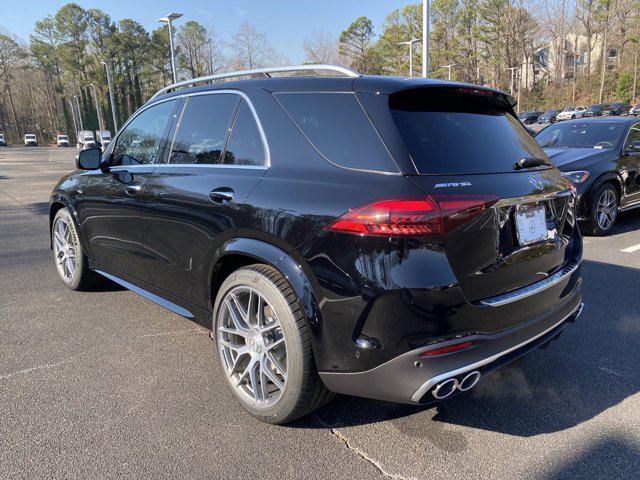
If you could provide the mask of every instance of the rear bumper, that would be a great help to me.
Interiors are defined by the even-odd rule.
[[[582,311],[582,304],[580,290],[580,281],[574,291],[565,297],[564,301],[543,315],[528,322],[495,334],[484,334],[472,335],[438,344],[437,347],[442,347],[460,342],[461,340],[474,342],[471,347],[457,352],[428,357],[419,357],[427,348],[423,347],[412,350],[388,361],[368,371],[343,373],[321,372],[320,376],[327,387],[334,392],[402,403],[415,404],[424,404],[436,401],[431,392],[439,383],[452,378],[459,380],[471,371],[479,371],[483,377],[491,371],[515,360],[553,339],[563,330],[567,323],[575,321]]]

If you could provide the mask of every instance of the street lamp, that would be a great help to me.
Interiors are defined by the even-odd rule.
[[[170,51],[171,57],[171,66],[172,70],[173,82],[176,83],[177,81],[177,77],[175,60],[175,56],[173,40],[172,21],[180,18],[184,14],[176,13],[171,13],[164,17],[159,19],[158,22],[167,23],[169,30]]]
[[[511,95],[513,95],[514,91],[514,82],[515,70],[516,70],[520,67],[516,66],[514,67],[509,67],[508,70],[510,70],[511,74],[510,94]]]
[[[110,100],[113,120],[114,134],[117,133],[118,129],[115,104],[114,99],[111,81],[109,66],[106,61],[100,61],[105,67],[107,79],[108,88]]]
[[[409,45],[409,69],[410,77],[413,77],[413,44],[417,42],[420,42],[420,39],[415,39],[415,38],[408,41],[402,42],[397,43],[398,46],[403,45]]]
[[[452,67],[456,66],[457,64],[454,63],[454,64],[445,65],[440,67],[441,68],[447,68],[448,70],[448,80],[451,80],[451,71]]]
[[[84,130],[81,111],[79,100],[79,98],[77,94],[73,94],[74,99],[75,97],[77,108],[79,121],[80,125],[80,129],[81,131]]]
[[[422,50],[422,55],[423,59],[422,66],[422,75],[424,78],[428,78],[429,66],[429,33],[430,27],[429,23],[430,12],[429,14],[430,6],[430,0],[423,0],[423,27]]]
[[[76,120],[75,109],[70,99],[68,102],[71,109],[72,118],[74,127],[74,133],[76,137],[76,143],[78,143],[78,129]]]
[[[99,108],[97,91],[96,87],[93,83],[89,84],[93,92],[94,99],[97,117],[98,121],[99,129],[101,132],[103,129],[103,127],[100,113]]]

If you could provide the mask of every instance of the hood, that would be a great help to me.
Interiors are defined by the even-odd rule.
[[[545,148],[543,149],[552,163],[562,171],[569,171],[577,169],[583,169],[587,168],[594,163],[614,156],[614,149],[575,148],[565,147],[560,148]]]

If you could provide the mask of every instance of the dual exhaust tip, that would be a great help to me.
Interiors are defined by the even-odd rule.
[[[442,400],[452,395],[457,390],[461,392],[467,391],[475,387],[481,378],[481,373],[476,370],[467,374],[460,380],[454,377],[445,380],[434,387],[431,394],[438,400]]]

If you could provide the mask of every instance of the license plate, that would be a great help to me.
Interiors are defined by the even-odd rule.
[[[544,240],[548,239],[548,230],[547,228],[545,206],[539,207],[516,212],[516,224],[519,243],[523,246],[532,244]]]

